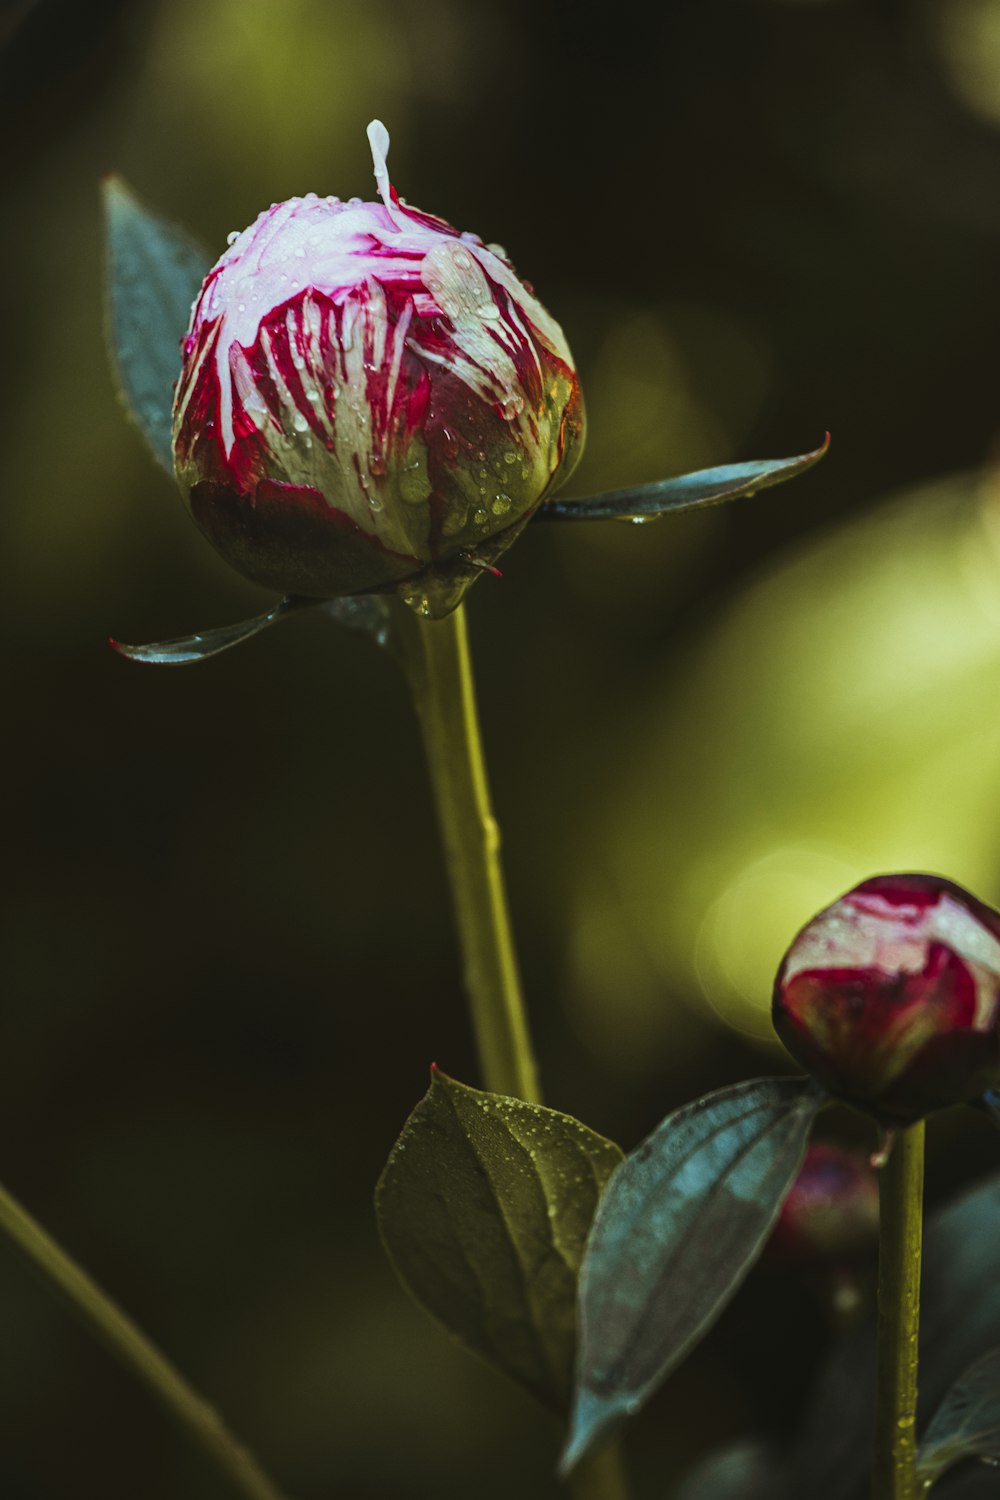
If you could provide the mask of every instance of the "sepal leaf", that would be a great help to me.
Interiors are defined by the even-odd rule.
[[[380,645],[387,645],[389,640],[389,606],[384,599],[373,596],[362,596],[326,601],[293,596],[287,596],[265,613],[239,623],[147,645],[128,645],[112,639],[110,643],[119,654],[131,660],[153,664],[172,665],[192,664],[211,658],[251,638],[293,612],[308,608],[320,609],[346,628],[369,635]]]
[[[106,241],[106,308],[110,350],[124,402],[159,463],[172,475],[171,414],[174,388],[181,370],[180,342],[188,325],[192,304],[214,259],[182,229],[148,210],[120,178],[112,174],[102,183]]]
[[[953,1385],[935,1414],[920,1444],[917,1461],[918,1475],[928,1489],[947,1469],[964,1459],[974,1457],[1000,1463],[1000,1348],[996,1348],[975,1362]]]
[[[704,1334],[737,1289],[760,1252],[800,1166],[811,1125],[823,1098],[809,1079],[763,1079],[725,1088],[674,1111],[614,1174],[596,1216],[580,1276],[581,1343],[571,1433],[560,1467],[564,1475],[626,1415],[634,1413]]]
[[[748,462],[705,469],[651,483],[577,499],[557,498],[541,504],[535,520],[568,521],[613,519],[639,521],[651,521],[671,512],[685,511],[712,505],[745,496],[795,477],[815,465],[827,452],[830,440],[828,433],[822,444],[811,452],[791,458]]]
[[[620,1148],[571,1117],[548,1108],[470,1088],[433,1069],[430,1090],[412,1112],[382,1174],[376,1192],[376,1213],[382,1240],[399,1277],[416,1299],[465,1343],[556,1411],[565,1412],[569,1403],[576,1336],[576,1283],[585,1240],[600,1194],[622,1155]]]

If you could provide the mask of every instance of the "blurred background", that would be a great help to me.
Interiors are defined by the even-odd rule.
[[[390,129],[392,179],[409,200],[504,245],[569,335],[588,396],[589,448],[571,486],[578,495],[715,463],[804,452],[833,430],[831,455],[806,478],[732,506],[656,525],[534,526],[469,600],[482,712],[522,962],[548,1100],[631,1148],[673,1106],[707,1088],[787,1066],[768,1035],[769,985],[784,948],[802,921],[862,876],[903,866],[942,872],[1000,903],[1000,9],[988,0],[697,0],[610,8],[580,0],[282,0],[8,0],[0,9],[0,126],[4,141],[2,599],[5,728],[0,1175],[218,1405],[297,1500],[550,1496],[558,1432],[519,1394],[455,1346],[398,1288],[373,1230],[371,1189],[434,1058],[457,1078],[477,1082],[437,837],[413,717],[392,663],[320,617],[300,616],[235,653],[187,671],[140,669],[114,657],[105,638],[148,641],[238,619],[268,604],[204,544],[117,404],[102,343],[98,176],[111,168],[217,252],[268,203],[301,192],[373,195],[365,124],[378,114]],[[9,1500],[225,1500],[222,1481],[0,1245],[0,1495]],[[637,1496],[669,1496],[678,1475],[712,1444],[752,1431],[781,1436],[794,1422],[827,1333],[806,1284],[761,1272],[629,1433]],[[971,1116],[940,1119],[931,1133],[931,1197],[997,1163],[997,1138]]]

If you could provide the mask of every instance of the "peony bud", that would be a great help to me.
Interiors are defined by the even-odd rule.
[[[396,590],[420,612],[438,618],[455,607],[470,584],[515,538],[545,497],[572,469],[582,449],[584,418],[580,386],[563,332],[513,270],[504,251],[403,203],[389,183],[385,162],[389,135],[377,120],[368,130],[381,203],[308,196],[273,205],[234,241],[207,277],[192,312],[174,404],[173,436],[176,476],[195,520],[208,539],[244,576],[285,593],[321,598]]]
[[[831,1142],[810,1143],[800,1171],[783,1205],[768,1249],[781,1260],[808,1264],[827,1263],[842,1268],[867,1257],[876,1246],[879,1222],[879,1191],[877,1178],[868,1159]]]
[[[834,1095],[867,1110],[887,1126],[911,1123],[937,1108],[975,1099],[1000,1078],[1000,915],[954,883],[934,876],[904,873],[867,880],[811,920],[797,936],[784,959],[776,979],[772,1011],[775,1028],[792,1055]]]

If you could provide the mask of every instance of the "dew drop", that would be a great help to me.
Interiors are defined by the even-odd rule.
[[[293,421],[293,426],[297,432],[305,432],[309,426],[308,421],[304,414],[300,412],[296,412]]]
[[[245,303],[241,302],[238,305],[237,311],[241,313],[245,312],[246,308]]]
[[[493,514],[498,516],[508,513],[512,503],[511,498],[506,492],[499,492],[495,496],[491,507]]]
[[[488,519],[488,514],[485,508],[481,507],[477,507],[473,513],[473,521],[478,526],[484,526]]]
[[[471,259],[467,252],[463,251],[457,251],[452,258],[455,266],[464,270],[470,268],[471,264]]]
[[[231,231],[227,236],[227,244],[232,245],[239,237],[241,231]]]
[[[370,472],[377,477],[383,476],[386,472],[386,464],[384,456],[380,453],[373,453],[370,457],[369,464]]]
[[[376,494],[368,494],[368,503],[372,512],[377,513],[383,509],[384,501]]]
[[[518,455],[512,451],[507,451],[503,457],[504,463],[511,466],[517,462]]]

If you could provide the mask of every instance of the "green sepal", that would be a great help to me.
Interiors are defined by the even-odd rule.
[[[542,504],[536,513],[535,520],[572,521],[616,519],[637,522],[651,521],[669,513],[696,509],[755,494],[759,491],[795,477],[812,467],[826,454],[831,440],[828,434],[816,450],[791,458],[748,462],[710,468],[643,485],[576,499],[553,499]]]

